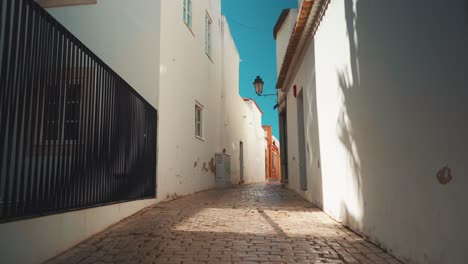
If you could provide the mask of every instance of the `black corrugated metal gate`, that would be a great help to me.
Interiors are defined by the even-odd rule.
[[[32,0],[1,0],[0,5],[0,197],[0,221],[8,221],[121,202],[156,197],[156,167],[157,111],[119,76],[57,21]]]

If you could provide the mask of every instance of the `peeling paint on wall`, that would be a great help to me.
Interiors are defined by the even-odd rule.
[[[440,184],[445,185],[449,183],[453,178],[452,174],[452,170],[447,165],[442,168],[442,169],[438,171],[437,176],[437,178]]]
[[[216,168],[215,163],[213,157],[210,162],[210,171],[213,173],[211,174],[216,174]]]
[[[167,194],[166,197],[167,200],[174,200],[180,197],[179,196],[177,193],[172,193],[174,194]]]
[[[176,174],[176,178],[178,179],[180,185],[181,183],[182,185],[182,176],[180,174]]]
[[[212,159],[208,162],[203,162],[203,166],[201,167],[201,171],[204,172],[212,172],[210,173],[215,174],[216,172],[216,167],[215,163],[214,158],[210,158]],[[194,168],[198,166],[198,162],[195,162],[194,167]]]

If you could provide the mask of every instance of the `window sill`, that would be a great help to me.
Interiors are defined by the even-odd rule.
[[[197,138],[197,139],[202,141],[205,142],[206,141],[203,137],[197,136],[194,137]]]
[[[194,32],[193,32],[191,27],[184,21],[183,24],[184,22],[184,24],[193,36],[194,38],[195,36]]]
[[[206,55],[211,62],[213,65],[214,63],[211,57],[208,53],[205,52]]]

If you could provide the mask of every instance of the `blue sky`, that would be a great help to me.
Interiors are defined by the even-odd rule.
[[[273,134],[278,138],[279,134],[278,125],[278,115],[277,110],[272,110],[276,102],[276,96],[262,97],[258,97],[255,92],[252,84],[256,76],[260,75],[265,83],[263,93],[266,94],[276,93],[276,45],[273,36],[273,28],[282,10],[286,8],[297,8],[297,0],[222,0],[222,12],[226,16],[233,36],[240,54],[242,62],[240,64],[240,93],[242,97],[251,98],[255,100],[259,105],[264,113],[262,123],[272,125],[273,129]]]

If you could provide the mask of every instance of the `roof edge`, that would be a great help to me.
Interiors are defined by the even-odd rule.
[[[277,89],[283,89],[283,86],[294,58],[297,52],[297,50],[306,29],[309,19],[311,19],[311,27],[312,32],[309,32],[313,38],[320,23],[331,0],[303,0],[300,8],[296,23],[290,38],[286,51],[282,66],[278,75],[278,78],[276,86]],[[314,12],[311,11],[314,7]]]
[[[281,68],[278,76],[278,80],[276,86],[277,89],[281,89],[293,57],[296,51],[297,46],[302,36],[305,29],[306,24],[309,19],[313,5],[315,1],[313,0],[304,0],[301,5],[299,11],[297,19],[289,41]]]
[[[291,9],[283,9],[274,27],[273,34],[275,41],[277,37],[278,31],[281,29],[289,14]]]
[[[261,109],[255,100],[254,100],[250,98],[243,98],[243,101],[247,102],[252,101],[256,106],[260,112],[262,116],[264,115],[263,111]]]

